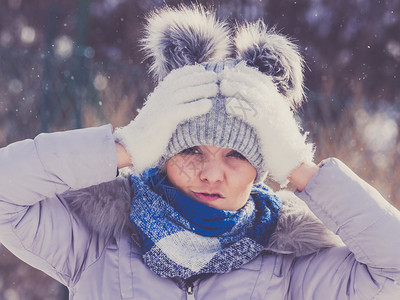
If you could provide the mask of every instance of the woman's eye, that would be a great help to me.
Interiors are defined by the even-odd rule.
[[[196,147],[190,147],[192,148],[188,148],[180,152],[182,154],[189,155],[200,154],[200,152],[198,148]]]
[[[227,155],[230,157],[238,158],[239,159],[243,160],[247,160],[243,155],[236,151],[232,151]]]

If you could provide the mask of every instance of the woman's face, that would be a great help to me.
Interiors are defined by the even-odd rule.
[[[237,210],[243,207],[246,203],[250,194],[256,174],[256,169],[239,153],[232,149],[206,145],[189,148],[174,156],[167,162],[166,167],[167,175],[170,182],[182,192],[188,196],[200,202],[212,207],[223,210]]]

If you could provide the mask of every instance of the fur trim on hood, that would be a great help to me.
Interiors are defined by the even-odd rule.
[[[72,212],[85,222],[90,229],[100,233],[108,239],[114,236],[117,236],[127,229],[132,232],[136,230],[129,219],[130,207],[132,196],[129,179],[126,177],[119,177],[115,180],[75,191],[66,192],[62,196],[70,206]],[[281,200],[283,204],[279,211],[279,217],[277,227],[269,242],[265,250],[270,252],[284,254],[292,254],[296,256],[301,256],[313,253],[325,248],[340,246],[344,244],[337,235],[327,229],[323,224],[311,211],[306,204],[291,192],[287,191],[281,191],[276,194]]]

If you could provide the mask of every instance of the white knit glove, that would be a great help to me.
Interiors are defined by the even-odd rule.
[[[143,108],[139,112],[136,118],[126,126],[115,130],[114,135],[115,140],[124,146],[131,157],[134,172],[138,174],[148,168],[156,166],[158,162],[165,152],[170,139],[178,124],[193,117],[205,114],[211,109],[212,105],[210,98],[217,96],[218,92],[217,78],[217,74],[211,71],[206,71],[203,66],[199,65],[185,67],[171,71],[148,97]]]
[[[219,75],[221,82],[220,87],[221,91],[221,95],[227,97],[227,112],[240,117],[256,130],[259,140],[260,146],[264,159],[264,166],[273,179],[282,185],[286,184],[291,171],[293,170],[303,162],[308,162],[312,161],[314,152],[312,144],[306,143],[306,135],[300,134],[300,128],[295,119],[288,100],[278,92],[276,87],[268,76],[263,74],[256,69],[246,66],[245,63],[240,63],[233,68],[223,70]]]

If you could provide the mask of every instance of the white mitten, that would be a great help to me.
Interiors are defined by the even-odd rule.
[[[219,91],[217,83],[217,74],[211,71],[206,71],[202,65],[192,65],[171,71],[148,97],[143,108],[139,112],[136,118],[126,126],[121,128],[117,128],[114,133],[115,140],[124,146],[131,157],[134,172],[138,174],[148,168],[156,166],[158,162],[165,152],[170,139],[178,124],[193,117],[205,114],[211,109],[212,105],[210,98],[217,96]]]
[[[294,117],[289,101],[279,92],[269,76],[265,75],[253,68],[246,66],[245,61],[237,65],[233,68],[228,68],[224,70],[219,74],[221,95],[227,97],[227,112],[240,117],[256,130],[264,160],[264,164],[266,169],[273,179],[282,185],[286,184],[291,171],[293,170],[303,162],[308,162],[312,161],[314,152],[312,144],[306,142],[306,134],[300,133],[300,128]],[[240,115],[235,107],[241,107],[247,111],[247,113]]]

